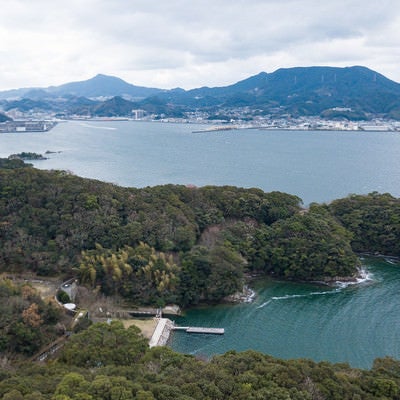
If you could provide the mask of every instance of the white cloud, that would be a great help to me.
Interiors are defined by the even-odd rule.
[[[171,0],[167,1],[151,0],[34,0],[3,0],[0,18],[0,90],[30,86],[45,86],[89,78],[98,73],[115,75],[137,85],[171,88],[179,86],[187,88],[230,84],[262,71],[271,72],[281,67],[316,65],[344,66],[357,64],[370,67],[400,82],[400,45],[396,42],[400,34],[400,2],[396,0],[341,0],[334,2],[322,2],[318,0],[191,0]]]

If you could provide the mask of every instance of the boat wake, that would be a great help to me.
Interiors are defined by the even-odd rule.
[[[87,124],[81,123],[78,125],[85,127],[91,128],[92,129],[96,129],[111,130],[115,130],[118,128],[112,127],[102,126],[98,126]]]
[[[282,296],[275,296],[271,297],[271,299],[258,306],[257,309],[263,308],[269,304],[273,301],[287,300],[291,299],[300,298],[304,298],[314,296],[335,294],[341,291],[341,288],[337,288],[329,291],[313,292],[312,292],[305,294],[289,294]]]
[[[289,295],[274,297],[270,298],[273,300],[285,300],[295,298],[302,298],[306,297],[322,295],[326,295],[335,294],[339,292],[340,290],[338,287],[337,289],[326,291],[316,292],[312,292],[305,294],[297,294]]]
[[[272,300],[269,300],[265,302],[264,303],[257,307],[257,309],[263,308],[270,303],[271,303]]]
[[[291,299],[300,298],[304,298],[308,297],[315,296],[331,295],[339,293],[344,289],[350,286],[359,285],[365,283],[373,281],[373,274],[368,271],[364,268],[359,269],[359,274],[357,278],[351,281],[336,281],[334,284],[336,287],[331,290],[323,291],[319,291],[302,294],[288,294],[281,296],[273,296],[268,300],[257,307],[257,309],[263,308],[269,304],[273,301],[287,300]]]

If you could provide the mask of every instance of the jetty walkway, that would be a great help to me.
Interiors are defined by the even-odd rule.
[[[186,327],[173,326],[172,330],[182,330],[188,333],[210,334],[218,334],[220,335],[225,333],[223,328],[214,328],[198,327],[194,327],[184,326]]]
[[[221,335],[225,333],[224,328],[214,328],[200,327],[180,326],[176,326],[173,321],[167,318],[158,318],[158,323],[149,342],[149,347],[151,348],[157,346],[165,346],[170,338],[171,331],[185,331],[186,333],[209,334],[214,334]]]

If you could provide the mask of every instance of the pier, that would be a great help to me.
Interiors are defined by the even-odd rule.
[[[209,328],[205,327],[175,326],[173,321],[166,318],[158,318],[158,322],[154,332],[149,342],[150,348],[157,346],[162,346],[166,345],[169,339],[170,333],[172,331],[178,330],[183,331],[187,333],[208,334],[213,334],[220,335],[224,334],[224,328]]]
[[[188,333],[208,334],[216,334],[220,335],[224,334],[224,328],[217,328],[197,327],[190,327],[188,326],[182,327],[175,326],[171,329],[176,330],[182,330]]]

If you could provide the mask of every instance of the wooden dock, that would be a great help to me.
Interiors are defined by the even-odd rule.
[[[185,326],[183,327],[175,326],[174,325],[173,330],[182,330],[188,333],[208,334],[216,334],[220,335],[224,334],[224,328],[215,328],[197,327],[193,327]]]

